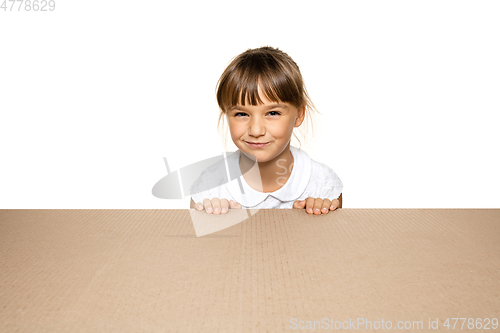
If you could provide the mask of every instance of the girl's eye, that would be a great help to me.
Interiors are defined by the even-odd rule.
[[[234,114],[234,117],[244,117],[249,115],[243,112],[238,112]],[[275,116],[279,116],[281,113],[278,111],[271,111],[267,113],[269,114],[267,115]]]

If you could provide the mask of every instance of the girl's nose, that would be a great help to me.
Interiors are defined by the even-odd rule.
[[[249,131],[249,135],[253,137],[257,137],[265,135],[265,129],[264,125],[261,120],[257,119],[254,118],[251,122],[250,124]]]

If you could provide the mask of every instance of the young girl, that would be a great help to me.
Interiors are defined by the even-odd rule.
[[[209,214],[226,214],[230,208],[262,209],[277,208],[290,208],[305,209],[308,214],[324,214],[342,207],[342,192],[343,184],[334,171],[327,166],[310,159],[307,153],[290,145],[293,129],[301,125],[307,112],[311,111],[312,105],[305,88],[301,74],[297,65],[290,56],[278,49],[270,47],[250,49],[236,57],[225,70],[219,80],[217,90],[217,99],[221,112],[219,118],[226,117],[232,140],[239,150],[226,158],[232,181],[227,180],[224,161],[215,164],[205,170],[191,188],[192,197],[191,207],[200,211],[204,210]]]

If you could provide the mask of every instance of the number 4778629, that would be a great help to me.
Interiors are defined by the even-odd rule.
[[[0,10],[7,11],[23,11],[55,11],[55,0],[48,0],[50,1],[44,0],[1,0]]]
[[[476,319],[472,318],[447,318],[443,325],[445,327],[448,329],[455,329],[457,322],[460,326],[456,329],[464,329],[464,327],[470,329],[498,329],[498,319],[493,317],[490,321],[490,318],[483,318],[485,319],[479,318]],[[461,320],[461,325],[459,322]]]

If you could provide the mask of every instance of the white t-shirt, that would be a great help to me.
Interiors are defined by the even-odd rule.
[[[249,186],[242,175],[239,165],[240,151],[233,153],[226,158],[229,175],[229,179],[224,160],[216,163],[205,170],[191,187],[192,198],[195,203],[201,202],[205,199],[222,198],[240,203],[244,209],[288,209],[293,208],[293,203],[297,200],[303,200],[309,197],[334,200],[338,198],[342,192],[343,184],[335,172],[327,166],[311,159],[306,152],[291,146],[290,149],[294,159],[291,175],[284,185],[276,191],[267,193],[258,191]]]

